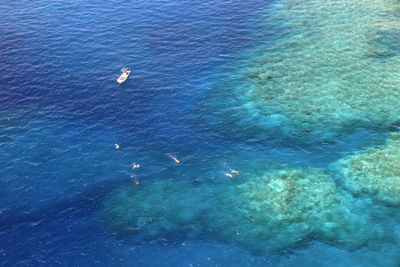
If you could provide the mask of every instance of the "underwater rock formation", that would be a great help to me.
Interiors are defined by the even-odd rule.
[[[332,168],[340,173],[346,187],[353,192],[358,193],[364,192],[374,196],[377,199],[389,205],[400,205],[400,170],[399,166],[400,160],[400,133],[393,133],[390,138],[384,146],[375,147],[368,150],[359,152],[340,160],[332,165]]]
[[[282,134],[288,138],[314,140],[331,140],[339,134],[349,132],[358,127],[373,129],[386,129],[400,117],[400,106],[398,102],[400,95],[400,56],[398,51],[386,51],[392,47],[389,43],[393,38],[382,37],[396,30],[400,24],[400,18],[394,15],[399,5],[392,1],[379,0],[373,1],[340,0],[330,1],[309,1],[287,0],[276,2],[271,12],[269,24],[273,25],[277,24],[288,32],[285,36],[257,50],[243,67],[233,73],[229,79],[219,82],[200,102],[201,112],[208,111],[206,121],[213,126],[209,129],[227,133],[237,137],[261,139]]]
[[[181,236],[185,238],[200,238],[204,234],[224,242],[237,244],[247,248],[256,253],[262,253],[273,250],[307,244],[315,239],[341,248],[354,249],[364,245],[372,240],[381,238],[383,233],[378,224],[374,223],[367,209],[355,205],[351,195],[343,195],[339,193],[332,178],[318,170],[310,169],[305,170],[293,169],[267,171],[263,176],[253,178],[243,182],[233,181],[227,184],[194,184],[184,181],[158,181],[140,186],[129,185],[118,190],[105,201],[101,215],[108,230],[122,238],[134,235],[144,239],[151,239],[156,237]]]

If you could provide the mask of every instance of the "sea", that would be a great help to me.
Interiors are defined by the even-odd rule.
[[[226,117],[220,112],[224,105],[241,109],[245,105],[218,101],[231,97],[227,87],[232,86],[232,76],[241,74],[244,67],[267,48],[279,55],[279,43],[297,33],[298,28],[285,24],[280,14],[274,13],[278,5],[291,0],[138,0],[134,1],[64,0],[11,1],[3,0],[0,4],[0,266],[400,266],[400,257],[396,209],[371,200],[368,195],[353,195],[342,188],[337,180],[338,187],[356,200],[355,204],[382,211],[375,213],[385,230],[392,231],[392,240],[350,248],[322,238],[318,234],[305,237],[307,241],[268,250],[254,250],[255,245],[219,237],[218,233],[188,234],[164,231],[122,235],[107,223],[107,201],[127,186],[147,190],[145,196],[152,198],[151,185],[167,181],[171,184],[190,181],[193,186],[228,183],[233,179],[226,174],[239,169],[241,173],[233,178],[251,180],[252,175],[260,175],[260,169],[298,168],[302,169],[313,168],[332,173],[331,164],[343,157],[372,146],[384,144],[391,131],[371,129],[359,124],[349,133],[348,125],[324,140],[286,138],[285,133],[260,129],[250,129],[241,112]],[[195,197],[175,190],[174,200],[196,209]],[[393,53],[399,52],[398,32],[380,44]],[[131,68],[131,75],[124,84],[116,83],[122,68]],[[126,196],[133,209],[140,200]],[[169,195],[163,195],[159,205],[163,206],[163,199],[170,203]],[[213,200],[220,201],[220,195],[211,193]],[[347,0],[326,1],[320,3],[343,2]],[[136,162],[141,168],[132,168]]]

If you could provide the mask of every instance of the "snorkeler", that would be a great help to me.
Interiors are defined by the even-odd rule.
[[[134,163],[132,166],[133,169],[136,169],[140,167],[140,164]]]
[[[237,174],[241,174],[241,172],[236,170],[232,170],[231,172]]]
[[[235,176],[233,174],[229,173],[225,173],[225,175],[231,178],[234,178]]]
[[[176,156],[171,156],[171,157],[178,165],[180,162],[180,160],[175,157]]]
[[[137,185],[141,184],[140,183],[138,179],[139,178],[135,178],[135,184]]]

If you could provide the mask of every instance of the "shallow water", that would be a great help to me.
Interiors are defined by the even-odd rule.
[[[242,77],[248,68],[275,69],[288,72],[292,68],[309,66],[304,57],[308,52],[320,52],[304,46],[312,38],[320,38],[318,27],[330,29],[331,21],[320,21],[321,13],[330,17],[332,5],[319,9],[314,0],[307,10],[300,1],[236,1],[232,0],[186,1],[139,1],[122,3],[117,1],[39,1],[2,1],[0,8],[0,265],[50,265],[197,266],[296,266],[397,266],[399,262],[397,208],[374,200],[369,194],[353,194],[344,187],[331,164],[343,157],[386,142],[390,131],[396,130],[397,95],[391,93],[398,82],[395,73],[381,81],[387,95],[380,99],[379,108],[387,104],[387,110],[377,118],[371,119],[377,110],[349,109],[351,119],[342,116],[330,126],[324,112],[318,114],[318,123],[308,117],[303,120],[313,132],[305,131],[296,111],[300,105],[309,105],[309,97],[273,111],[280,116],[272,117],[262,88],[251,87],[253,95],[241,94],[253,80]],[[346,237],[358,239],[357,247],[329,236],[318,220],[302,219],[317,230],[300,231],[301,241],[269,233],[265,226],[273,225],[274,231],[288,233],[299,226],[289,210],[289,222],[261,212],[259,224],[262,234],[270,237],[267,249],[251,238],[229,237],[234,224],[229,218],[243,215],[240,205],[246,206],[253,183],[273,170],[285,170],[289,168],[304,170],[315,168],[331,179],[328,188],[312,184],[310,195],[336,186],[338,205],[326,204],[330,211],[352,210],[357,217],[348,218],[338,213],[350,229],[362,220],[375,234],[349,233]],[[392,3],[383,6],[381,1],[366,1],[366,9],[375,7],[373,24],[358,28],[345,22],[345,29],[336,28],[338,47],[343,40],[342,31],[353,31],[355,37],[342,46],[353,49],[353,60],[368,51],[369,68],[357,70],[370,90],[380,76],[398,68],[397,21]],[[129,231],[138,210],[128,208],[129,218],[116,227],[107,220],[107,212],[114,214],[124,205],[108,206],[122,192],[133,186],[136,177],[147,194],[156,212],[177,204],[177,214],[188,216],[188,210],[195,212],[203,203],[209,210],[190,221],[190,227],[203,230],[190,232],[181,221],[162,212],[153,214],[153,220],[173,220],[166,226],[162,223],[157,233],[144,227],[138,234]],[[293,47],[300,46],[290,67],[265,60],[265,56],[291,55]],[[346,1],[336,1],[345,11],[334,13],[331,19],[350,14],[359,15],[354,20],[361,23],[367,20]],[[315,92],[319,84],[309,75],[304,78],[311,99],[321,97]],[[132,76],[120,87],[115,81],[122,67],[132,68]],[[274,88],[296,84],[298,75],[277,82]],[[327,73],[334,67],[328,64],[323,70],[331,86],[339,81]],[[369,43],[357,49],[351,46],[360,41],[366,33]],[[234,169],[242,170],[233,180],[224,175]],[[173,191],[159,189],[159,183],[172,184]],[[333,55],[337,63],[345,64],[340,55]],[[309,208],[319,216],[320,212],[313,203]],[[133,170],[132,163],[141,163],[141,168]],[[253,232],[251,227],[242,229],[244,234]],[[342,66],[336,66],[341,76],[345,71]],[[321,51],[335,50],[329,44]],[[286,130],[296,129],[299,134],[293,135]],[[173,155],[180,159],[180,165],[172,160]],[[270,205],[281,200],[271,197]],[[244,195],[243,199],[236,195],[237,189]],[[125,201],[135,201],[135,193]],[[191,189],[200,195],[190,197]],[[380,30],[372,31],[378,22]],[[371,71],[378,71],[377,76],[371,76]],[[219,217],[218,223],[213,222],[217,213]],[[311,36],[302,36],[304,29]],[[292,119],[280,121],[285,115]],[[294,200],[289,207],[300,204]],[[301,178],[299,184],[309,180]]]

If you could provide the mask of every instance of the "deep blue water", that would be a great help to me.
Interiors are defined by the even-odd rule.
[[[261,43],[274,42],[284,34],[272,25],[265,25],[265,12],[271,1],[254,0],[246,1],[231,0],[109,1],[8,1],[0,2],[0,266],[34,265],[168,266],[225,266],[310,264],[310,259],[316,264],[336,265],[361,264],[362,252],[353,253],[318,243],[295,252],[285,251],[264,256],[254,255],[243,248],[213,240],[164,241],[119,240],[104,229],[97,215],[103,199],[114,188],[132,182],[132,162],[140,162],[142,166],[138,174],[143,182],[166,177],[185,179],[215,179],[208,168],[209,161],[222,168],[229,165],[245,169],[247,161],[256,161],[260,164],[286,164],[325,167],[345,153],[365,146],[373,136],[374,142],[383,142],[384,135],[376,139],[374,134],[362,130],[334,144],[306,147],[274,141],[259,143],[241,142],[206,131],[208,127],[195,111],[197,99],[219,79],[239,67],[241,57]],[[123,66],[133,69],[131,78],[121,86],[115,82]],[[184,164],[178,167],[171,161],[170,155],[176,155]],[[113,147],[117,142],[120,146],[119,151]]]

